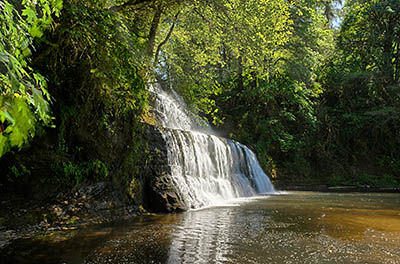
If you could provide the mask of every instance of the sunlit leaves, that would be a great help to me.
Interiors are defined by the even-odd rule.
[[[277,1],[267,0],[258,1],[254,0],[247,1],[241,0],[228,1],[222,0],[218,1],[188,1],[182,11],[176,27],[169,43],[163,50],[163,59],[161,71],[167,71],[166,75],[174,82],[174,87],[182,93],[187,100],[195,104],[205,113],[214,113],[217,109],[214,102],[215,94],[219,94],[221,89],[221,83],[238,73],[240,66],[243,73],[247,71],[257,73],[258,77],[265,76],[271,74],[272,68],[282,57],[282,49],[288,41],[291,34],[292,22],[289,15],[289,3],[282,0]]]
[[[72,76],[80,80],[81,85],[76,86],[74,78],[65,80],[62,89],[73,89],[75,93],[72,98],[81,108],[88,107],[92,104],[100,105],[105,108],[103,113],[97,113],[103,116],[105,120],[91,120],[95,122],[109,123],[108,118],[114,118],[118,116],[133,112],[140,114],[146,102],[147,94],[139,70],[144,70],[140,63],[144,61],[142,55],[144,48],[139,42],[137,37],[128,29],[131,25],[123,13],[107,11],[103,3],[96,1],[84,1],[68,1],[61,26],[57,32],[58,42],[62,43],[58,48],[58,54],[51,57],[51,64],[57,65],[55,69],[61,80],[75,71],[79,71],[78,76]],[[83,70],[78,67],[83,67]]]
[[[5,129],[0,132],[0,138],[1,144],[0,153],[0,157],[13,146],[20,147],[30,138],[34,135],[35,125],[37,120],[46,125],[50,122],[51,118],[49,115],[49,103],[50,97],[46,90],[46,83],[44,77],[39,74],[34,72],[29,66],[33,38],[43,36],[43,31],[50,28],[52,21],[52,14],[58,15],[62,6],[62,1],[58,0],[42,1],[22,1],[22,9],[21,14],[9,1],[0,1],[0,92],[1,96],[0,105],[0,123]]]
[[[400,36],[400,2],[396,0],[375,0],[371,1],[352,1],[347,7],[345,16],[338,40],[339,46],[343,51],[349,67],[357,68],[361,71],[367,70],[370,72],[376,72],[383,76],[385,85],[397,83],[400,79],[400,58],[399,54]]]

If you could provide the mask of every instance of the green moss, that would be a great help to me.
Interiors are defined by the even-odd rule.
[[[328,181],[328,185],[331,186],[349,185],[358,186],[382,187],[392,187],[397,186],[400,184],[399,180],[392,175],[388,174],[384,174],[383,176],[372,175],[363,173],[351,179],[349,176],[337,175],[335,174],[330,177]]]
[[[109,175],[109,170],[106,164],[99,160],[91,160],[87,162],[74,162],[70,161],[54,162],[51,166],[54,176],[51,180],[55,183],[72,184],[77,184],[81,183],[85,181],[103,181],[108,179]]]
[[[128,190],[129,195],[133,201],[137,204],[142,204],[143,202],[142,186],[140,182],[140,181],[136,180],[138,179],[132,178],[129,184],[129,192]]]

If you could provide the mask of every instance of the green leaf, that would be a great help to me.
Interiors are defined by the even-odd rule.
[[[37,20],[37,16],[35,12],[35,11],[30,8],[25,8],[27,9],[23,9],[22,14],[23,16],[27,16],[26,21],[27,19],[27,22],[32,24]]]
[[[7,110],[4,110],[0,112],[2,113],[1,117],[1,122],[4,123],[6,119],[13,124],[15,124],[15,119],[11,116]]]
[[[3,133],[0,133],[0,157],[5,153],[7,152],[8,146],[7,141],[8,141],[7,137],[4,136]]]
[[[33,37],[41,38],[43,35],[43,33],[41,29],[36,22],[30,29],[30,35]]]
[[[52,22],[52,15],[56,14],[58,17],[62,6],[62,0],[49,0],[29,1],[23,0],[18,5],[15,1],[0,1],[0,82],[1,86],[0,111],[0,120],[2,123],[7,122],[8,126],[1,134],[1,145],[0,156],[14,146],[21,147],[28,139],[34,135],[36,122],[39,121],[46,125],[50,123],[51,119],[49,115],[49,106],[50,96],[47,91],[45,79],[41,75],[36,73],[29,67],[31,52],[30,48],[34,38],[42,38],[45,30],[49,29]],[[21,17],[17,10],[22,10]]]

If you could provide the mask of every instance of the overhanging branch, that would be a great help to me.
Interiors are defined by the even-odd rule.
[[[161,49],[163,45],[165,45],[168,41],[172,34],[174,28],[178,19],[178,17],[180,13],[180,11],[178,11],[174,18],[174,21],[170,28],[168,33],[165,39],[158,45],[155,55],[154,61],[154,65],[156,65],[158,61],[158,57]]]
[[[110,11],[114,11],[119,12],[126,8],[130,7],[134,7],[141,4],[147,3],[151,3],[155,1],[156,0],[131,0],[121,5],[115,6],[110,7],[109,9]]]

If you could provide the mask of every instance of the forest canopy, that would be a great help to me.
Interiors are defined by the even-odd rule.
[[[261,165],[276,181],[341,184],[397,184],[400,176],[400,2],[396,0],[350,0],[346,1],[322,0],[217,0],[128,0],[106,1],[49,0],[25,1],[0,1],[0,156],[15,153],[30,142],[35,135],[55,130],[59,152],[76,162],[87,165],[89,161],[82,153],[82,144],[93,144],[101,131],[113,134],[120,119],[133,121],[134,132],[128,136],[137,139],[134,149],[142,151],[140,127],[150,119],[148,96],[144,83],[156,81],[179,92],[195,113],[209,122],[222,134],[247,144],[257,152]],[[140,155],[132,155],[132,164],[140,165]]]

